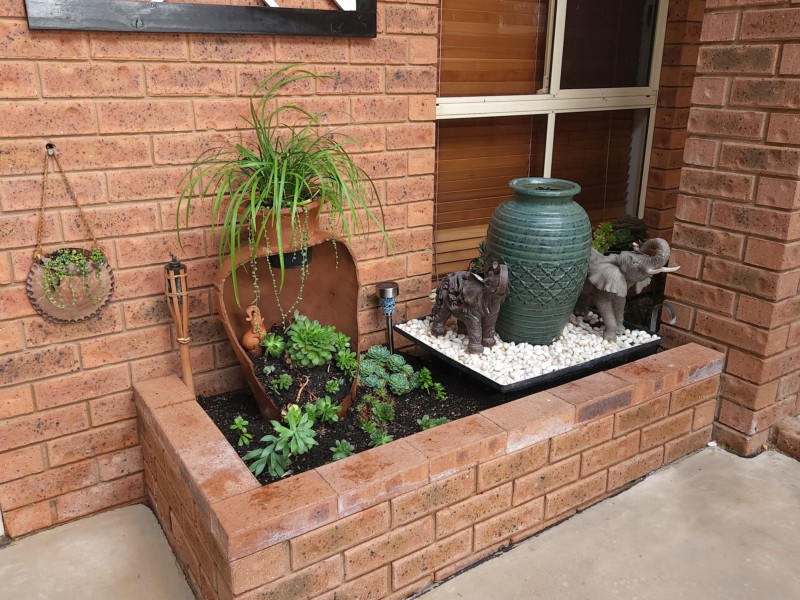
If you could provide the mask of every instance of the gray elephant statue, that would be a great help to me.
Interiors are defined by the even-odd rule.
[[[432,316],[431,334],[437,336],[445,335],[446,331],[445,324],[450,316],[455,316],[459,323],[459,332],[466,332],[469,339],[467,349],[469,353],[482,353],[485,347],[492,347],[495,343],[495,327],[500,307],[508,292],[508,267],[494,261],[482,277],[469,271],[459,271],[448,274],[438,285]]]
[[[634,250],[606,256],[592,249],[589,260],[588,275],[574,312],[578,315],[586,315],[590,307],[594,306],[605,325],[604,339],[611,341],[615,340],[617,335],[624,332],[623,315],[629,287],[633,286],[635,295],[639,293],[650,283],[651,275],[676,271],[679,267],[666,267],[670,254],[670,247],[664,239],[652,238]]]

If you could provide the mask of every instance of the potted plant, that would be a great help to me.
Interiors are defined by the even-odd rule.
[[[229,256],[237,303],[239,299],[235,266],[238,254],[243,250],[253,263],[262,247],[274,248],[275,263],[280,273],[280,283],[272,283],[282,288],[289,250],[300,255],[293,258],[301,269],[307,269],[310,228],[315,227],[320,211],[329,214],[335,230],[348,240],[371,221],[389,242],[382,222],[383,213],[374,184],[345,148],[354,140],[340,138],[321,124],[322,114],[310,112],[293,102],[279,103],[279,93],[295,81],[326,78],[292,64],[276,70],[259,85],[250,101],[249,117],[244,117],[256,136],[253,143],[231,143],[202,154],[183,179],[178,206],[179,232],[181,210],[185,211],[187,226],[191,202],[211,196],[213,226],[219,240],[218,249],[220,261]],[[370,207],[377,202],[379,217]],[[256,269],[251,267],[251,274],[255,277]],[[284,312],[291,314],[291,307]]]

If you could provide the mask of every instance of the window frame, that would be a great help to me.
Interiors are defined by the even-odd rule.
[[[564,90],[560,88],[568,0],[549,0],[548,21],[548,36],[545,53],[545,86],[549,86],[546,93],[528,95],[437,97],[436,106],[436,120],[529,115],[547,115],[547,122],[543,177],[551,177],[556,119],[556,114],[563,113],[634,109],[649,109],[639,194],[637,205],[637,216],[642,217],[644,213],[644,201],[648,180],[648,166],[651,158],[653,133],[655,125],[658,91],[668,13],[669,0],[658,0],[649,75],[649,85],[644,87],[574,89]]]

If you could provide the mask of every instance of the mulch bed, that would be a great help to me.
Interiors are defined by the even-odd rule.
[[[418,420],[427,414],[432,418],[445,417],[453,421],[506,402],[509,398],[459,374],[451,367],[437,361],[426,361],[418,357],[404,354],[406,361],[418,370],[425,365],[429,368],[435,381],[444,385],[447,392],[447,400],[437,400],[430,394],[421,390],[416,390],[397,398],[395,402],[395,419],[387,426],[387,433],[397,439],[419,432]],[[198,401],[239,455],[243,456],[252,449],[264,446],[259,441],[263,436],[273,433],[272,427],[261,415],[249,389],[210,397],[198,397]],[[338,423],[319,424],[315,427],[317,444],[308,453],[293,458],[290,474],[297,474],[331,462],[331,448],[337,440],[347,440],[354,446],[356,453],[369,449],[369,437],[357,426],[354,408],[359,401],[356,397],[351,408]],[[307,391],[319,397],[325,396],[324,385],[331,377],[344,377],[334,366],[329,373],[326,367],[302,370],[302,376],[293,367],[275,362],[276,370],[272,377],[286,371],[294,377],[292,387],[281,395],[280,407],[295,401],[300,385],[306,384],[301,404],[308,402]],[[249,421],[248,431],[254,436],[250,446],[237,446],[238,433],[229,428],[237,415]],[[257,478],[263,485],[275,480],[265,471]],[[347,384],[333,399],[338,402],[350,390]],[[256,373],[261,371],[260,364],[267,360],[262,358],[256,365]],[[308,374],[308,383],[303,377]]]

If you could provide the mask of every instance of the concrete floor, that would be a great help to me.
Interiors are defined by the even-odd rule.
[[[421,595],[422,600],[701,600],[750,600],[754,598],[800,600],[800,462],[770,451],[748,461],[711,447],[662,470],[626,492],[604,502]],[[0,549],[0,600],[193,600],[193,596],[151,511],[140,504],[91,517],[25,538]]]
[[[656,473],[628,491],[606,501],[423,594],[420,600],[645,600],[705,600],[800,599],[800,462],[774,452],[766,452],[752,459],[742,459],[721,450],[709,448]]]
[[[21,539],[0,550],[0,600],[195,600],[153,513],[142,504],[119,509],[71,523]]]

